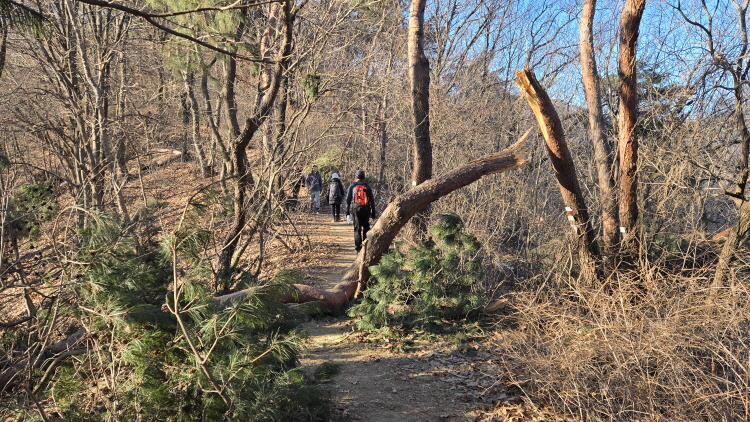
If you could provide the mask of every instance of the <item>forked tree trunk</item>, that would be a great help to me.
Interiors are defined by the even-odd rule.
[[[271,60],[269,55],[267,65],[272,67],[271,77],[257,104],[253,114],[246,121],[243,129],[240,134],[233,142],[231,146],[231,159],[237,178],[235,182],[234,199],[234,218],[226,237],[219,258],[219,276],[221,283],[226,283],[232,268],[236,259],[234,255],[241,235],[247,220],[247,209],[246,194],[252,182],[252,177],[245,164],[247,155],[246,150],[251,140],[271,111],[279,89],[282,73],[291,49],[292,35],[292,28],[289,3],[285,1],[281,3],[275,3],[271,6],[272,10],[264,38],[273,39],[278,32],[281,38],[275,61]],[[225,289],[229,286],[225,285],[216,287]]]
[[[593,21],[595,13],[596,0],[584,0],[580,28],[580,40],[582,75],[588,109],[589,134],[593,149],[598,181],[599,197],[601,205],[602,223],[602,235],[605,263],[611,263],[617,252],[619,238],[618,234],[616,194],[612,171],[611,149],[607,140],[601,101],[600,78],[597,69],[593,45]]]
[[[637,221],[638,217],[637,176],[638,156],[638,140],[636,131],[637,111],[636,48],[640,23],[645,7],[645,0],[626,0],[621,16],[620,25],[619,68],[618,72],[620,81],[618,93],[619,101],[618,129],[619,133],[619,161],[620,165],[619,178],[619,216],[623,234],[622,253],[631,258],[636,258],[638,251]]]
[[[735,100],[735,116],[737,129],[741,136],[741,152],[739,160],[739,171],[736,184],[730,193],[738,209],[738,216],[737,223],[730,231],[720,253],[712,285],[715,289],[724,286],[727,273],[731,262],[741,241],[746,237],[750,226],[750,201],[745,200],[748,177],[748,157],[750,153],[750,132],[747,127],[744,115],[744,101],[743,84],[735,82],[734,92]],[[711,290],[714,294],[716,289]]]
[[[424,52],[424,17],[426,0],[411,0],[408,36],[409,77],[411,85],[412,103],[412,119],[414,135],[414,162],[412,172],[412,185],[416,187],[432,177],[432,149],[430,135],[429,104],[429,89],[430,83],[429,62]],[[427,207],[417,215],[413,222],[416,237],[422,237],[426,235],[429,217],[429,207]]]
[[[384,211],[376,223],[368,233],[367,245],[343,276],[341,282],[329,291],[320,290],[306,285],[295,285],[296,290],[291,291],[279,300],[285,303],[300,303],[312,301],[321,301],[332,308],[340,308],[355,295],[359,283],[366,284],[369,278],[369,267],[377,264],[403,226],[407,224],[412,217],[440,198],[458,189],[468,185],[487,175],[503,172],[519,168],[528,160],[525,146],[530,130],[512,146],[500,152],[486,155],[438,177],[428,180],[394,199]],[[219,305],[243,300],[253,290],[245,290],[215,298]],[[360,275],[360,268],[365,270]]]
[[[566,210],[569,217],[579,257],[581,274],[585,282],[593,282],[597,277],[597,264],[599,260],[599,254],[594,239],[594,233],[586,205],[578,181],[572,157],[567,145],[561,121],[551,100],[534,75],[528,68],[517,72],[517,81],[535,116],[542,132],[553,169],[558,182],[564,205],[571,210]]]
[[[745,200],[748,177],[748,157],[750,153],[750,136],[744,115],[744,101],[743,84],[735,83],[734,91],[735,101],[735,114],[737,129],[741,136],[741,152],[738,175],[736,185],[731,193],[738,209],[738,216],[737,223],[730,231],[720,253],[712,285],[712,294],[716,293],[717,289],[724,286],[731,262],[741,241],[746,237],[750,228],[750,201]]]

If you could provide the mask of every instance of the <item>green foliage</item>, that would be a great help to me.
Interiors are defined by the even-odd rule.
[[[0,154],[0,171],[3,171],[7,169],[11,166],[11,162],[7,156],[1,153]]]
[[[328,382],[332,381],[335,376],[339,374],[341,369],[340,365],[335,363],[329,362],[324,362],[316,368],[314,374],[314,378],[321,382]]]
[[[648,251],[650,259],[654,261],[661,259],[683,258],[688,251],[689,253],[690,243],[682,237],[673,235],[665,234],[666,235],[656,236],[651,243]]]
[[[309,102],[312,102],[316,100],[319,94],[320,76],[314,73],[307,73],[302,79],[301,84],[304,89],[308,95]]]
[[[248,14],[240,10],[227,10],[223,11],[205,11],[201,13],[178,13],[170,19],[181,26],[188,34],[206,41],[229,52],[249,54],[255,57],[259,56],[259,49],[256,43],[244,41],[248,38],[252,38],[251,34],[239,35],[244,31],[237,29],[251,25]],[[202,72],[227,58],[222,54],[218,54],[192,42],[179,37],[172,37],[167,44],[165,67],[173,71],[173,76],[178,80],[182,78],[182,73]],[[204,6],[204,2],[193,0],[147,0],[152,7],[165,11],[177,12],[199,8]],[[251,63],[249,69],[253,75],[257,75],[258,67],[257,63]],[[216,2],[216,6],[229,4],[232,2]]]
[[[13,230],[16,236],[21,237],[25,237],[33,240],[37,239],[40,233],[40,226],[43,221],[48,221],[58,212],[59,208],[54,194],[52,188],[48,183],[26,183],[18,187],[13,195],[10,199],[8,214],[8,219]],[[0,158],[0,166],[3,162]]]
[[[478,255],[481,245],[473,235],[463,231],[463,221],[456,214],[441,214],[439,223],[431,228],[433,238],[410,250],[406,256],[395,250],[382,257],[379,264],[370,268],[371,284],[365,292],[364,300],[350,309],[348,314],[359,318],[356,323],[359,329],[374,330],[393,325],[429,327],[442,325],[446,319],[456,319],[462,317],[483,304],[484,298],[478,288],[483,276],[481,259]]]
[[[193,420],[298,421],[321,420],[328,411],[328,393],[298,368],[298,337],[287,324],[297,316],[273,299],[288,286],[282,282],[255,291],[241,302],[219,305],[203,287],[210,284],[210,271],[199,271],[192,267],[202,265],[197,253],[207,239],[206,233],[199,230],[182,232],[166,238],[162,246],[139,244],[132,231],[124,229],[116,219],[95,214],[94,223],[81,232],[81,251],[75,259],[84,268],[78,277],[76,306],[93,342],[92,352],[60,368],[45,394],[55,398],[63,417],[69,420],[104,420],[189,421]],[[186,258],[190,268],[178,272],[177,293],[169,290],[175,288],[173,266],[175,258]],[[108,388],[92,401],[90,385],[105,383]],[[217,391],[221,391],[231,404],[227,405]]]
[[[16,2],[9,0],[0,0],[0,20],[2,20],[3,24],[18,30],[24,31],[28,31],[35,36],[40,37],[46,35],[45,27],[44,27],[46,19],[44,15],[38,11],[25,5],[20,2]]]

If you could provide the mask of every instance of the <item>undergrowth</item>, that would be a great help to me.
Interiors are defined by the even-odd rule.
[[[480,288],[483,277],[483,269],[480,254],[481,245],[472,234],[464,232],[462,219],[454,214],[440,214],[438,223],[430,229],[432,238],[409,250],[405,253],[395,250],[382,257],[379,264],[370,268],[371,280],[361,302],[349,309],[349,315],[357,318],[356,327],[365,330],[418,329],[432,331],[451,331],[457,326],[453,321],[461,320],[484,304],[484,295]]]
[[[86,336],[73,357],[58,363],[46,363],[26,381],[33,393],[15,395],[5,409],[16,411],[17,420],[42,420],[29,402],[33,395],[47,398],[48,407],[70,421],[136,420],[141,421],[307,421],[324,420],[329,413],[330,393],[321,384],[330,378],[331,368],[321,371],[317,380],[308,376],[300,369],[298,360],[300,337],[292,327],[305,318],[276,300],[277,295],[289,287],[281,280],[254,291],[244,300],[229,304],[217,302],[209,293],[211,271],[199,268],[205,264],[197,251],[206,242],[204,230],[189,230],[166,237],[162,244],[143,242],[132,227],[102,215],[97,215],[79,236],[80,248],[67,272],[73,281],[71,295],[58,312],[74,317],[69,323],[85,329]],[[24,347],[19,341],[8,345],[12,348]]]
[[[552,406],[560,411],[562,417],[590,421],[738,421],[750,419],[750,314],[746,311],[750,298],[747,280],[735,279],[730,287],[716,291],[705,288],[708,280],[697,271],[687,276],[662,271],[657,268],[642,268],[638,272],[616,274],[606,285],[583,287],[563,274],[547,278],[537,277],[515,292],[513,298],[518,325],[515,330],[503,332],[503,345],[509,356],[520,357],[509,361],[506,375],[538,407]]]

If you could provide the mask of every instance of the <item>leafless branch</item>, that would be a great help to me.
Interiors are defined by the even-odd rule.
[[[254,58],[226,50],[215,46],[189,35],[170,28],[156,21],[156,19],[160,19],[193,13],[197,13],[209,11],[223,11],[240,9],[272,3],[275,1],[262,2],[254,3],[250,5],[237,5],[239,1],[230,6],[209,8],[200,8],[188,11],[183,11],[166,14],[154,14],[148,13],[113,2],[102,0],[76,0],[77,2],[95,6],[115,9],[143,19],[155,27],[167,33],[192,42],[199,45],[222,54],[228,55],[240,60],[263,63],[274,63],[275,61],[270,59]]]

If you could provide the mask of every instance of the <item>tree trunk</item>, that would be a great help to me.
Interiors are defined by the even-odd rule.
[[[378,132],[380,143],[379,171],[378,178],[380,186],[385,186],[386,181],[385,178],[385,173],[387,150],[388,133],[387,132],[387,118],[388,96],[386,92],[383,92],[377,115],[378,121]]]
[[[334,308],[340,308],[356,293],[359,282],[365,284],[369,278],[369,267],[377,264],[403,226],[416,214],[428,207],[431,203],[456,190],[472,183],[487,175],[508,171],[519,168],[528,161],[525,146],[530,130],[512,146],[500,152],[483,156],[447,173],[419,185],[394,199],[383,212],[377,222],[368,233],[367,245],[342,277],[341,282],[328,292],[303,285],[295,285],[296,290],[291,291],[278,300],[287,303],[300,303],[312,301],[322,301],[327,305]],[[216,298],[217,303],[222,304],[243,300],[251,290],[245,290]],[[365,269],[360,275],[360,268]]]
[[[205,104],[205,113],[207,122],[211,131],[213,140],[216,146],[218,145],[223,163],[227,163],[230,162],[229,152],[224,142],[224,140],[219,130],[218,113],[214,112],[211,98],[208,87],[208,82],[209,74],[208,69],[203,69],[201,77],[201,90]],[[211,155],[213,156],[213,151]]]
[[[717,288],[724,287],[726,274],[729,270],[729,266],[741,241],[746,237],[750,226],[750,201],[745,200],[748,177],[748,155],[750,155],[750,136],[744,116],[744,102],[743,85],[736,82],[734,87],[735,105],[735,114],[737,129],[741,137],[741,154],[737,182],[731,194],[738,208],[738,221],[729,233],[720,253],[712,284],[712,287]]]
[[[271,111],[279,89],[282,73],[291,49],[292,31],[289,2],[273,3],[271,13],[264,38],[273,39],[279,30],[281,37],[275,60],[270,60],[270,54],[266,54],[267,63],[273,63],[271,77],[264,91],[260,92],[259,100],[254,113],[246,120],[245,125],[240,134],[231,145],[231,157],[236,177],[234,195],[234,215],[232,224],[227,234],[219,258],[219,275],[222,290],[226,290],[228,286],[228,279],[234,265],[233,260],[240,236],[247,220],[247,211],[246,194],[252,182],[252,177],[245,165],[247,156],[246,150],[251,140]]]
[[[738,211],[738,223],[730,230],[720,253],[712,285],[712,294],[718,288],[724,287],[725,283],[726,275],[729,269],[729,265],[733,258],[738,245],[747,235],[750,228],[750,201],[742,201]]]
[[[380,157],[379,174],[378,179],[381,186],[386,186],[386,162],[388,142],[388,124],[387,124],[389,100],[389,93],[386,85],[381,86],[381,100],[377,111],[378,127],[378,131],[380,143]],[[387,62],[385,69],[387,74],[390,74],[392,70],[394,53],[389,51]]]
[[[189,139],[192,141],[197,159],[201,177],[205,178],[209,177],[209,169],[206,163],[205,155],[200,144],[200,114],[198,104],[194,90],[194,72],[182,72],[185,90],[186,102],[189,111],[190,123],[190,135]]]
[[[592,282],[597,278],[596,271],[599,254],[594,239],[594,233],[586,205],[578,181],[572,157],[567,145],[561,121],[550,98],[529,69],[516,72],[517,81],[537,120],[546,143],[547,149],[554,172],[557,179],[576,242],[580,263],[581,274],[586,282]]]
[[[596,165],[602,216],[602,235],[604,251],[605,267],[612,267],[606,263],[614,264],[612,260],[617,252],[619,238],[618,234],[616,194],[612,172],[611,149],[607,141],[601,101],[600,84],[600,78],[597,69],[593,45],[593,32],[592,28],[596,4],[596,0],[584,0],[580,29],[580,39],[582,74],[586,100],[588,108],[589,134],[594,153],[594,161]]]
[[[408,47],[409,73],[412,95],[412,114],[414,130],[414,161],[412,175],[412,185],[416,187],[432,177],[432,149],[430,137],[429,104],[429,95],[430,77],[429,62],[424,53],[424,16],[426,0],[412,0],[410,8],[410,14],[408,34]],[[426,236],[429,217],[429,207],[427,207],[412,221],[416,237]]]
[[[240,134],[240,128],[239,121],[237,116],[238,112],[237,108],[235,92],[235,87],[237,76],[237,68],[236,59],[227,55],[224,70],[224,85],[222,94],[226,105],[227,119],[229,127],[229,139],[236,139]]]
[[[623,233],[622,252],[632,259],[636,257],[638,252],[637,224],[638,216],[637,177],[638,155],[638,142],[636,130],[637,116],[636,48],[641,18],[645,7],[645,0],[626,0],[621,16],[620,25],[619,68],[618,72],[620,81],[618,94],[619,100],[618,130],[619,134],[619,161],[620,165],[619,178],[619,213],[621,229]]]

